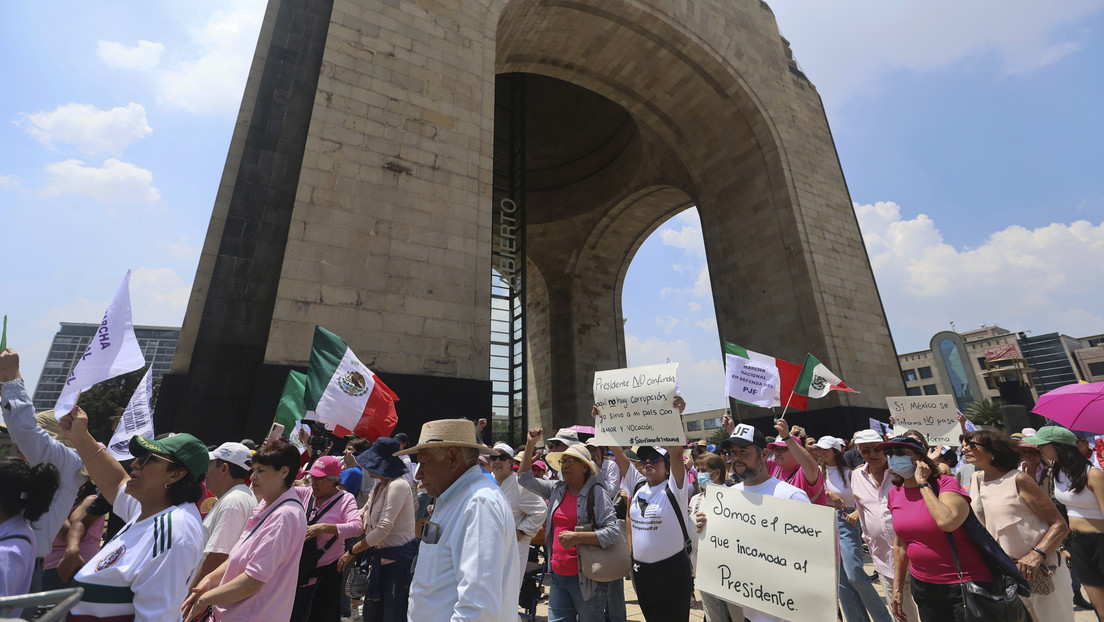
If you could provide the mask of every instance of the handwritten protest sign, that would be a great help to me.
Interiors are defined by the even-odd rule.
[[[924,434],[930,445],[946,445],[957,446],[961,430],[957,418],[957,412],[954,397],[949,395],[927,395],[923,396],[886,397],[890,414],[894,419],[895,431],[902,429],[915,429]]]
[[[657,365],[595,372],[594,381],[594,401],[600,413],[595,420],[595,438],[600,445],[683,445],[686,441],[679,412],[673,405],[676,394],[677,363]]]
[[[707,515],[706,525],[699,537],[695,584],[700,589],[724,600],[793,622],[823,622],[828,612],[835,612],[837,578],[835,513],[831,508],[711,485],[706,491],[701,511]]]

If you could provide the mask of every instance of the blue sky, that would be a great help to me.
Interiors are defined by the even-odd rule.
[[[994,322],[1013,330],[1058,331],[1077,336],[1104,332],[1104,174],[1104,127],[1099,102],[1104,100],[1104,0],[929,2],[778,0],[770,3],[798,61],[822,96],[898,350],[924,349],[931,335],[955,322],[960,331]],[[0,54],[7,59],[0,76],[8,87],[0,108],[0,226],[6,262],[0,312],[9,315],[9,343],[23,354],[23,371],[33,386],[59,321],[97,322],[126,270],[131,267],[134,319],[139,324],[180,325],[265,5],[257,0],[130,2],[0,3]],[[682,391],[694,411],[722,405],[722,373],[697,215],[689,212],[670,220],[643,245],[629,272],[624,294],[629,363],[637,365],[679,360]],[[861,390],[862,379],[844,379]]]

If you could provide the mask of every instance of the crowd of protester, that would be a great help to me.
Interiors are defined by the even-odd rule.
[[[697,539],[708,523],[702,505],[710,487],[724,487],[833,508],[838,539],[838,609],[824,619],[863,621],[956,622],[966,620],[962,582],[992,583],[991,547],[1002,552],[1032,590],[1021,602],[1034,622],[1073,621],[1075,605],[1104,614],[1104,472],[1089,436],[1054,425],[1008,433],[971,426],[963,416],[959,447],[933,446],[915,429],[890,438],[874,430],[815,438],[779,419],[770,433],[724,417],[727,438],[716,445],[603,447],[565,427],[549,437],[541,427],[529,430],[521,447],[489,437],[485,420],[445,419],[425,423],[414,447],[403,434],[370,440],[350,437],[316,456],[283,439],[206,446],[189,433],[132,438],[126,467],[88,432],[88,417],[78,408],[57,420],[51,412],[35,414],[19,374],[18,355],[0,352],[0,407],[17,455],[0,458],[0,597],[67,587],[84,588],[68,620],[360,621],[517,620],[521,585],[543,570],[550,622],[620,622],[626,619],[624,578],[632,580],[642,615],[649,622],[687,621],[699,595],[694,586]],[[783,619],[700,592],[700,605],[708,622],[765,622]],[[590,551],[614,550],[629,543],[624,577],[594,578]],[[875,577],[863,566],[869,554]]]

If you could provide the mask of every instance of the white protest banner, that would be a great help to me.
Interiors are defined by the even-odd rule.
[[[695,585],[700,589],[724,600],[792,622],[822,622],[836,611],[837,562],[836,557],[836,518],[833,508],[709,485],[701,510],[707,517],[705,528],[699,536]]]
[[[777,388],[780,381],[780,374],[773,358],[749,352],[750,358],[726,353],[726,395],[743,402],[769,408],[775,405]]]
[[[54,416],[59,419],[69,413],[75,405],[80,392],[90,388],[98,383],[143,367],[146,362],[133,330],[129,289],[130,271],[128,270],[94,337],[70,374],[59,396],[54,408]]]
[[[594,403],[598,406],[600,414],[595,419],[595,438],[600,445],[632,446],[637,445],[684,445],[686,440],[679,411],[674,406],[677,383],[677,362],[658,365],[602,371],[596,371],[594,379]]]
[[[933,446],[940,445],[957,446],[961,430],[957,417],[957,410],[954,397],[949,395],[927,395],[919,396],[887,397],[887,404],[895,425],[895,431],[914,429],[924,434],[929,444]]]
[[[892,431],[892,427],[888,424],[872,418],[868,418],[870,426],[870,428],[878,432],[884,436]]]
[[[152,413],[152,397],[153,391],[152,366],[149,367],[137,387],[127,407],[119,421],[107,448],[108,452],[119,461],[128,460],[133,458],[129,451],[129,443],[132,436],[139,435],[151,439],[155,437]]]

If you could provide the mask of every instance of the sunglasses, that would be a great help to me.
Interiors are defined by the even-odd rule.
[[[734,453],[733,451],[729,450],[720,450],[719,455],[726,456],[733,455]]]
[[[983,445],[975,441],[968,441],[963,444],[967,447],[974,449],[980,448],[988,451],[988,449]]]
[[[886,449],[883,453],[887,456],[900,456],[911,457],[913,454],[912,450],[901,448],[892,448]]]
[[[176,466],[175,462],[171,459],[151,452],[143,455],[137,458],[135,458],[132,464],[144,468],[152,459],[163,461],[172,466]]]
[[[497,454],[489,456],[489,460],[494,461],[507,461],[511,460],[510,456],[503,454]]]
[[[646,458],[642,458],[641,461],[642,464],[655,464],[661,462],[662,458],[658,456],[654,456]]]
[[[879,451],[873,447],[867,447],[865,448],[859,448],[858,452],[862,455],[868,455],[875,454]]]

